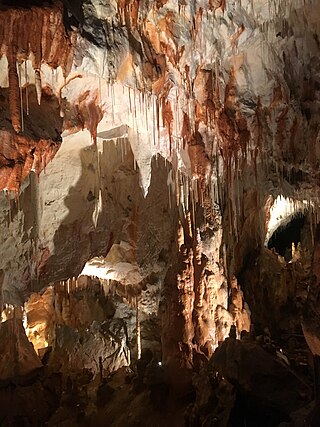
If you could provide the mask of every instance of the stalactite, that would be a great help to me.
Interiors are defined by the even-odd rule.
[[[19,190],[15,190],[14,195],[14,199],[17,206],[18,211],[20,211],[20,203]]]
[[[100,106],[102,102],[102,96],[101,81],[101,76],[99,75],[98,79],[99,95],[98,102]]]
[[[41,73],[40,69],[36,69],[35,72],[35,86],[37,97],[37,101],[39,106],[41,103],[42,88],[41,77]]]
[[[170,169],[167,180],[168,193],[169,201],[169,208],[172,209],[172,198],[174,197],[176,188],[175,183],[175,181],[173,177],[174,174],[173,169]]]
[[[141,334],[140,327],[139,308],[139,300],[137,296],[136,299],[136,331],[137,349],[137,359],[139,360],[141,357]]]
[[[149,131],[149,122],[148,117],[149,101],[149,94],[147,94],[147,100],[146,104],[144,101],[145,116],[146,124],[146,129],[148,133]]]
[[[310,221],[310,228],[311,238],[312,246],[314,246],[314,228],[312,218],[313,220],[312,215],[312,213],[310,209],[310,217],[309,215]]]
[[[143,109],[142,102],[141,98],[142,100],[142,95],[141,91],[137,90],[138,96],[138,100],[139,112],[140,116],[144,117],[143,116]]]
[[[131,89],[128,85],[128,90],[129,106],[129,110],[131,116],[132,114],[132,108],[131,93]]]
[[[11,201],[10,190],[7,190],[7,195],[8,205],[9,221],[9,225],[12,221],[12,217],[11,206]]]
[[[20,104],[19,99],[19,80],[17,72],[16,61],[15,56],[11,51],[8,55],[8,66],[9,88],[9,103],[12,126],[18,134],[21,130]]]
[[[155,102],[156,104],[156,124],[157,128],[158,142],[158,147],[160,147],[160,102],[158,97]]]
[[[139,131],[137,121],[137,114],[136,97],[136,93],[134,88],[133,91],[133,98],[134,114],[134,118],[136,125],[136,129],[138,133]]]
[[[111,97],[112,113],[112,122],[113,126],[115,122],[115,101],[114,90],[114,86],[115,85],[111,84]]]
[[[153,95],[151,95],[152,103],[152,124],[153,142],[154,147],[156,144],[156,125],[155,118],[156,120],[155,113],[155,109],[156,97]]]
[[[20,98],[20,102],[21,120],[21,131],[24,132],[24,119],[23,102],[22,84],[21,73],[21,65],[19,62],[17,63],[18,69],[19,89]]]
[[[27,61],[24,62],[25,68],[25,74],[26,90],[26,111],[27,117],[29,114],[29,95],[28,90],[29,82],[29,78],[27,70]]]
[[[180,189],[181,191],[180,184],[180,171],[178,170],[174,170],[175,180],[176,198],[176,206],[180,206]]]

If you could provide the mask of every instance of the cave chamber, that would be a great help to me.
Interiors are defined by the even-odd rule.
[[[64,426],[285,427],[320,426],[320,228],[319,224],[320,4],[318,0],[269,1],[194,0],[127,0],[1,0],[0,7],[0,426]]]

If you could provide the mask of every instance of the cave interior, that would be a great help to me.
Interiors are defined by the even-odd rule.
[[[320,0],[0,0],[0,427],[77,426],[146,427],[319,427],[320,419]]]

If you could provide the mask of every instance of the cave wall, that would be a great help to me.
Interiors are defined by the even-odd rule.
[[[72,1],[28,4],[1,4],[0,15],[3,30],[0,34],[0,96],[2,144],[0,149],[1,225],[0,244],[1,250],[0,269],[4,272],[1,284],[2,303],[22,305],[28,296],[53,282],[78,276],[88,261],[91,269],[105,259],[109,266],[104,278],[109,279],[112,262],[121,270],[120,262],[132,265],[137,286],[157,273],[163,286],[163,303],[160,308],[164,331],[163,340],[165,360],[178,358],[178,366],[188,367],[211,354],[217,344],[226,337],[232,324],[236,324],[238,332],[250,328],[249,311],[240,288],[247,285],[236,280],[252,252],[263,249],[272,201],[280,194],[299,202],[305,201],[316,217],[318,203],[319,32],[320,5],[316,0],[286,2],[270,1],[157,1],[86,1],[78,3]],[[114,245],[127,248],[124,258],[112,259]],[[261,284],[255,276],[247,291]]]

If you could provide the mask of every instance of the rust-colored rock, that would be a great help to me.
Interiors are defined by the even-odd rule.
[[[17,135],[5,130],[0,130],[0,136],[2,143],[0,155],[0,189],[3,190],[18,192],[20,185],[25,179],[33,168],[38,175],[43,170],[48,163],[54,156],[59,148],[60,143],[50,140],[41,139],[36,141],[27,136],[21,135]]]
[[[17,73],[17,61],[22,62],[32,54],[34,70],[39,70],[43,61],[53,68],[61,66],[66,77],[71,68],[73,55],[73,46],[71,40],[67,35],[63,23],[63,12],[60,2],[57,6],[45,7],[33,7],[29,9],[25,9],[21,8],[0,10],[0,26],[3,30],[0,33],[0,56],[6,55],[8,59],[9,69],[9,99],[12,127],[18,134],[22,129],[21,118],[19,86],[19,81]]]

